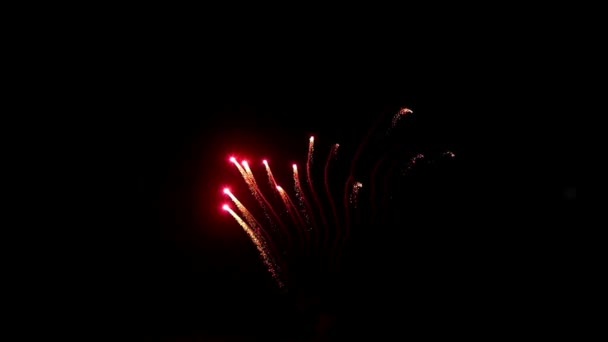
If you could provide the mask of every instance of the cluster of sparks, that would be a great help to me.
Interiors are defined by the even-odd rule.
[[[400,119],[409,114],[411,114],[414,112],[413,111],[407,108],[402,108],[393,116],[392,120],[391,125],[388,131],[387,130],[387,134],[390,134],[391,130],[395,128]]]
[[[265,219],[264,224],[260,223],[242,202],[227,188],[223,188],[223,193],[228,196],[238,211],[234,211],[227,203],[222,208],[232,216],[247,234],[257,249],[263,262],[280,287],[284,287],[285,283],[281,277],[283,261],[282,257],[289,251],[297,249],[295,243],[299,243],[300,249],[304,242],[318,243],[324,234],[323,245],[329,246],[329,230],[335,230],[333,249],[337,249],[343,233],[348,237],[350,223],[349,218],[349,206],[356,210],[360,191],[363,187],[363,183],[354,179],[354,165],[367,138],[360,145],[351,164],[351,168],[345,184],[344,201],[344,218],[340,219],[329,185],[329,173],[331,161],[336,160],[340,144],[331,145],[323,170],[323,183],[324,197],[329,205],[330,210],[326,213],[328,206],[323,206],[313,180],[312,173],[315,137],[309,137],[308,153],[305,168],[307,190],[303,188],[297,163],[292,164],[293,188],[293,196],[276,181],[267,159],[262,160],[268,181],[270,191],[274,193],[274,197],[280,199],[281,209],[275,208],[266,197],[259,185],[247,161],[238,162],[235,156],[229,158],[244,180],[251,194],[262,210]],[[407,108],[401,108],[393,118],[391,128],[394,128],[400,119],[413,112]],[[411,159],[412,164],[424,156],[420,154]],[[294,243],[294,234],[297,234],[297,239]],[[453,156],[453,152],[446,152]],[[374,185],[372,181],[372,193]]]
[[[350,198],[350,202],[355,208],[357,207],[357,203],[359,191],[362,187],[364,185],[360,182],[355,182],[357,183],[353,184],[352,190]]]
[[[279,269],[276,263],[272,258],[267,247],[265,242],[261,238],[259,234],[255,232],[251,226],[246,223],[243,219],[226,204],[223,205],[223,209],[229,212],[243,229],[247,234],[257,248],[264,263],[267,267],[271,273],[273,277],[281,288],[285,286],[279,276]],[[241,212],[245,217],[246,215],[242,211]],[[235,202],[239,201],[234,198]],[[232,198],[235,196],[230,194]]]

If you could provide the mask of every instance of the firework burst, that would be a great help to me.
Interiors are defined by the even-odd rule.
[[[390,195],[389,183],[393,177],[402,175],[425,156],[418,153],[401,154],[397,157],[386,144],[387,136],[377,129],[383,124],[388,124],[387,134],[394,134],[400,121],[412,115],[413,111],[407,108],[401,108],[388,123],[383,115],[372,125],[350,159],[338,153],[340,145],[336,143],[329,146],[322,172],[322,182],[317,182],[314,177],[315,157],[315,137],[309,137],[308,151],[305,166],[306,187],[302,186],[298,165],[294,162],[291,166],[293,186],[292,194],[278,184],[267,159],[261,161],[268,179],[268,189],[261,189],[247,161],[237,162],[236,157],[230,157],[231,163],[235,166],[265,219],[264,224],[227,188],[223,191],[235,205],[241,216],[225,205],[224,209],[232,215],[254,243],[270,273],[281,287],[290,286],[294,274],[303,269],[312,269],[330,274],[339,270],[342,253],[348,243],[352,226],[360,223],[361,212],[365,212],[371,223],[379,222],[383,219],[378,211],[385,208]],[[342,193],[331,187],[332,180],[340,176],[344,184]],[[370,170],[359,166],[358,162],[365,155],[372,161]],[[343,164],[347,174],[340,175],[338,166]],[[442,155],[453,158],[455,154],[447,150]],[[279,175],[287,169],[287,165],[282,165]],[[336,205],[338,198],[342,198],[342,207]]]

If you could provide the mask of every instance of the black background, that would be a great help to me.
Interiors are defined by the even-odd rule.
[[[305,40],[306,34],[272,39],[262,32],[230,34],[171,24],[171,28],[139,26],[123,31],[117,38],[89,50],[76,84],[95,84],[80,92],[85,118],[76,133],[92,145],[76,148],[87,160],[84,183],[95,211],[83,222],[96,234],[89,243],[76,242],[93,257],[93,262],[75,267],[91,272],[91,289],[83,303],[96,325],[93,335],[111,330],[142,338],[219,340],[271,336],[281,340],[321,338],[315,327],[331,321],[329,334],[337,338],[365,333],[407,336],[421,333],[449,335],[556,328],[568,300],[559,298],[572,265],[566,238],[573,226],[573,204],[566,194],[575,187],[573,124],[563,72],[543,63],[555,50],[524,41],[467,41],[465,32],[426,37],[410,33],[424,44],[415,45],[405,37],[387,38],[384,34],[363,39],[321,35]],[[416,168],[404,185],[408,192],[388,208],[390,221],[382,226],[359,227],[346,258],[347,270],[324,289],[297,288],[281,294],[260,261],[254,247],[232,218],[221,210],[223,185],[246,192],[227,160],[233,152],[253,159],[270,158],[276,176],[282,162],[287,183],[291,161],[304,163],[309,135],[315,134],[322,155],[332,142],[358,143],[378,116],[390,117],[401,107],[413,108],[415,114],[403,122],[406,150],[438,157],[445,149],[456,153],[455,159]]]

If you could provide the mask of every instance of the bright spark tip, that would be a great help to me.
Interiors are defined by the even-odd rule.
[[[229,188],[224,188],[223,191],[225,194],[229,194],[230,192]]]
[[[225,203],[222,207],[223,210],[228,211],[229,210],[229,206],[226,204]]]
[[[243,162],[242,160],[242,165],[246,167],[247,165],[248,167],[248,163],[245,159]]]
[[[263,162],[263,164],[267,165],[268,164],[266,159],[265,159],[261,162]]]
[[[281,186],[276,186],[276,189],[280,191],[281,190],[282,190]]]
[[[297,169],[297,165],[295,164],[292,165],[293,169]]]
[[[236,161],[235,157],[230,157],[229,161],[230,159],[230,162],[236,163]]]
[[[311,136],[309,140],[312,142],[313,140],[314,142],[314,136]]]

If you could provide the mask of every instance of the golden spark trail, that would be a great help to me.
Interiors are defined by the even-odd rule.
[[[279,186],[277,185],[276,189],[281,199],[285,206],[286,210],[289,214],[294,224],[299,224],[299,223],[294,214],[286,196],[283,189]]]
[[[288,195],[282,187],[277,185],[276,189],[280,196],[287,210],[292,216],[292,218],[295,224],[299,224],[303,227],[305,227],[305,225],[300,215],[299,214],[298,210],[294,203],[291,200]],[[296,217],[297,214],[297,219]]]
[[[413,111],[409,109],[404,107],[405,108],[401,108],[400,111],[395,114],[392,119],[392,123],[391,128],[394,128],[398,122],[401,118],[408,114],[412,114],[413,112]]]
[[[320,202],[313,185],[312,181],[311,170],[311,166],[313,157],[314,147],[314,138],[312,135],[309,140],[309,144],[306,168],[307,181],[310,191],[319,211],[326,235],[328,232],[329,228],[325,217],[323,209]],[[317,245],[320,238],[320,233],[318,230],[315,234],[315,244]],[[313,215],[312,211],[310,215]]]
[[[225,188],[223,192],[230,197],[230,198],[239,210],[241,214],[245,220],[252,229],[257,235],[266,248],[268,245],[270,250],[277,260],[280,258],[280,255],[277,248],[273,242],[272,238],[268,234],[262,227],[261,225],[255,218],[251,213],[231,192],[228,188]]]
[[[251,227],[232,210],[228,205],[224,205],[223,209],[229,212],[250,238],[258,250],[264,263],[268,268],[273,277],[278,283],[279,287],[283,288],[285,285],[280,279],[278,272],[278,268],[269,255],[260,240],[256,236]]]
[[[309,167],[312,162],[313,155],[314,149],[314,136],[311,136],[309,139],[308,155],[307,156],[307,172],[309,172],[308,169],[310,169],[310,167]]]
[[[243,163],[245,170],[249,177],[250,181],[253,185],[253,187],[255,191],[259,197],[269,209],[280,225],[284,227],[284,226],[280,219],[278,215],[272,206],[267,200],[261,191],[261,190],[258,185],[253,174],[246,161],[243,162]],[[260,205],[264,205],[261,202]]]
[[[266,206],[263,204],[270,206],[269,204],[263,196],[255,179],[251,170],[248,165],[247,161],[243,161],[242,163],[247,180],[248,184],[250,184],[252,193],[261,206],[264,208]]]
[[[237,168],[240,173],[248,186],[253,195],[255,196],[255,191],[253,183],[252,183],[248,174],[243,168],[236,160],[234,157],[231,157],[230,160]]]
[[[268,163],[267,160],[263,160],[263,163],[265,167],[268,177],[271,188],[276,189],[277,189],[277,183],[275,179]]]
[[[247,161],[243,161],[242,163],[245,173],[247,176],[248,180],[251,185],[252,191],[259,203],[264,209],[264,204],[268,205],[270,207],[269,203],[266,200],[263,196],[248,164]],[[261,202],[263,201],[264,203]]]
[[[276,229],[273,221],[268,213],[268,209],[266,207],[263,200],[259,195],[255,181],[246,161],[242,161],[243,167],[238,163],[234,157],[230,157],[230,161],[235,165],[245,181],[250,191],[260,205],[268,221],[273,229]]]
[[[355,209],[358,207],[359,197],[359,191],[362,187],[362,183],[360,182],[356,182],[353,186],[353,188],[351,194],[351,203]],[[355,211],[355,216],[357,223],[360,223],[360,211]]]
[[[242,164],[245,172],[248,178],[250,183],[251,183],[255,193],[257,193],[261,196],[262,195],[258,185],[249,166],[247,161],[243,161]]]
[[[288,246],[291,246],[291,238],[289,232],[279,216],[271,205],[262,193],[248,164],[247,161],[243,161],[242,163],[245,170],[253,187],[254,195],[265,212],[272,225],[272,221],[268,215],[268,210],[272,215],[276,221],[281,227],[285,236],[286,236]]]
[[[252,177],[253,175],[251,169],[250,169],[247,161],[242,161],[242,164],[244,169],[248,176]]]
[[[287,210],[297,229],[300,243],[300,246],[302,249],[304,237],[301,231],[306,228],[305,224],[295,205],[283,188],[277,185],[276,188]]]
[[[261,227],[260,223],[256,220],[248,209],[231,193],[229,189],[225,188],[224,193],[230,197],[230,198],[239,210],[243,216],[244,218],[251,227],[255,229],[259,229]]]
[[[293,170],[294,186],[297,197],[299,201],[305,218],[306,218],[307,228],[306,230],[308,231],[312,230],[311,222],[316,230],[316,226],[311,219],[312,211],[310,205],[308,201],[304,195],[301,185],[298,170],[296,164],[293,164]]]

